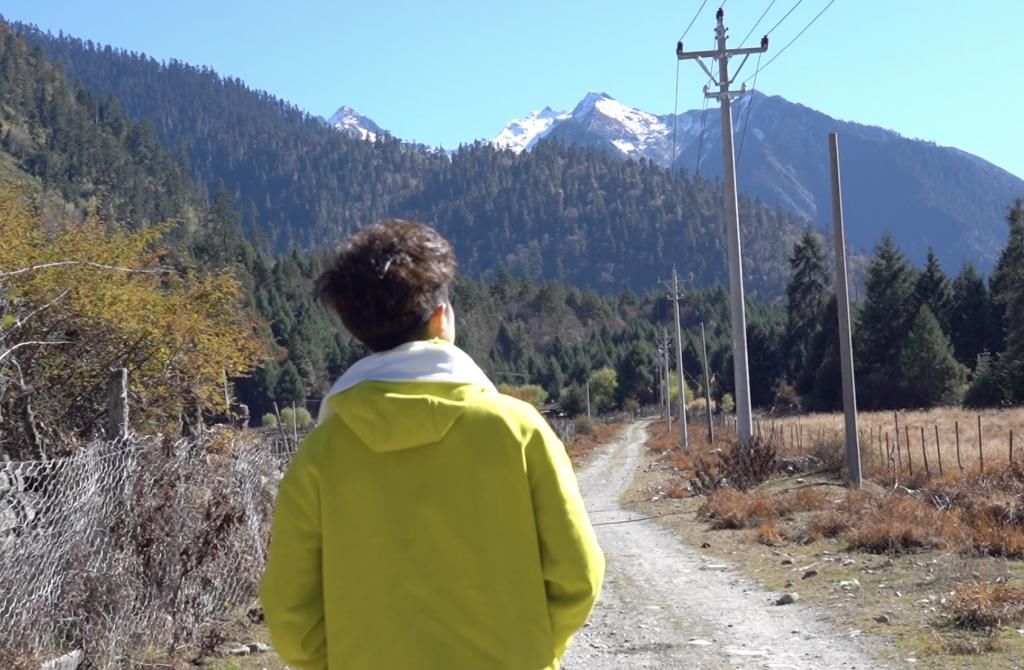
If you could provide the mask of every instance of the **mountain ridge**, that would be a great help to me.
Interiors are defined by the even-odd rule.
[[[840,120],[801,104],[754,90],[734,103],[733,115],[739,189],[772,205],[780,205],[812,222],[820,230],[827,231],[831,224],[830,185],[828,181],[827,133],[839,132],[848,222],[853,223],[848,238],[853,248],[870,249],[886,231],[893,232],[912,260],[921,262],[932,245],[947,267],[958,268],[966,262],[976,263],[983,271],[990,271],[1005,238],[1005,211],[1014,198],[1024,194],[1024,180],[985,159],[958,148],[912,138],[878,126]],[[605,93],[590,92],[569,112],[551,111],[552,121],[541,135],[513,150],[532,150],[542,140],[556,140],[600,150],[622,158],[648,159],[663,167],[722,177],[720,113],[691,110],[675,115],[657,115],[624,105]],[[502,135],[521,120],[511,121],[492,142],[499,146]]]

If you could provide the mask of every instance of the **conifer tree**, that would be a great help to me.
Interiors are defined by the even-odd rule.
[[[957,360],[966,366],[973,367],[977,364],[978,358],[986,349],[992,338],[991,332],[994,326],[992,318],[992,306],[989,291],[983,279],[978,273],[973,264],[967,263],[952,283],[951,292],[951,304],[949,324],[949,332]]]
[[[1024,403],[1024,199],[1018,199],[1010,209],[1007,219],[1010,229],[1008,242],[1001,255],[992,278],[993,299],[1003,309],[1003,330],[1005,334],[1005,351],[1000,358],[1008,397],[1013,403]]]
[[[903,343],[899,356],[901,397],[901,405],[905,407],[925,408],[945,404],[959,403],[966,378],[966,370],[954,357],[951,344],[927,305],[920,308]]]
[[[927,306],[939,323],[944,333],[950,333],[950,320],[952,304],[952,293],[950,283],[939,262],[932,248],[928,248],[926,266],[917,279],[915,290],[915,296],[917,304]]]
[[[876,254],[868,266],[866,280],[866,296],[858,321],[856,344],[859,350],[855,360],[858,368],[859,403],[866,408],[886,408],[899,407],[902,401],[899,396],[901,370],[899,357],[915,316],[914,293],[917,278],[916,271],[898,248],[893,237],[887,233],[876,248]]]
[[[821,328],[823,314],[831,292],[831,285],[823,247],[817,234],[807,231],[795,245],[789,259],[790,274],[786,289],[786,331],[783,343],[783,350],[786,363],[786,374],[801,395],[809,392],[813,384],[814,376],[820,361],[812,359],[813,344]]]

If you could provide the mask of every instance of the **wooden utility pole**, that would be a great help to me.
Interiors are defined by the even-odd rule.
[[[851,488],[858,489],[862,487],[862,471],[860,451],[854,374],[848,279],[846,263],[845,229],[844,225],[840,173],[838,138],[836,133],[829,133],[833,210],[834,238],[836,265],[836,282],[837,292],[843,403],[845,412],[846,446],[849,484]]]
[[[682,297],[680,289],[677,269],[673,265],[671,282],[664,281],[662,282],[669,290],[668,298],[673,302],[676,337],[676,346],[677,370],[679,377],[679,419],[681,426],[681,445],[688,448],[688,431],[685,401],[685,377],[683,368],[681,321],[679,303]]]
[[[714,433],[713,420],[711,406],[710,383],[710,378],[708,362],[704,322],[701,322],[701,336],[702,352],[704,375],[704,390],[706,406],[706,414],[708,429],[708,436],[709,444],[714,444]]]
[[[727,233],[730,284],[732,339],[733,348],[738,441],[745,445],[750,443],[753,430],[749,382],[744,291],[742,269],[742,253],[739,227],[732,112],[731,108],[732,100],[746,93],[745,85],[739,90],[730,90],[729,59],[741,55],[745,57],[733,77],[740,71],[750,54],[762,53],[768,50],[768,37],[763,37],[759,47],[731,49],[726,47],[728,32],[724,24],[724,10],[719,8],[716,15],[717,48],[713,50],[685,52],[682,41],[677,43],[676,53],[679,60],[695,60],[720,90],[712,92],[705,85],[705,97],[720,101],[723,156],[723,188],[725,221]],[[703,57],[718,60],[718,78],[714,75],[704,62]]]

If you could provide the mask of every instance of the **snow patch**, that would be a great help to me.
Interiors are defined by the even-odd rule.
[[[543,110],[533,111],[526,118],[513,121],[506,126],[492,141],[494,145],[500,148],[508,149],[516,153],[531,149],[559,123],[571,116],[567,113],[555,111],[546,106]]]

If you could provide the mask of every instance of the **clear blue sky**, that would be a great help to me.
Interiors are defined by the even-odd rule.
[[[589,90],[605,91],[625,103],[659,114],[673,110],[676,64],[673,47],[702,0],[633,2],[592,0],[585,3],[530,0],[502,3],[473,0],[396,1],[258,0],[176,0],[172,2],[139,2],[135,0],[4,0],[3,16],[144,53],[159,59],[176,58],[232,75],[326,118],[344,103],[366,114],[400,138],[448,147],[496,134],[506,122],[542,106],[568,110]],[[1024,21],[1024,0],[837,0],[816,24],[761,75],[757,87],[840,118],[892,128],[903,134],[969,150],[1024,178],[1024,57],[1017,46]],[[736,45],[772,0],[726,0],[726,20]],[[773,51],[782,48],[828,1],[805,0],[772,35]],[[701,107],[701,75],[692,61],[681,66],[679,111]],[[716,3],[711,0],[687,38],[687,48],[710,48]],[[772,26],[797,0],[777,0],[755,35]]]

